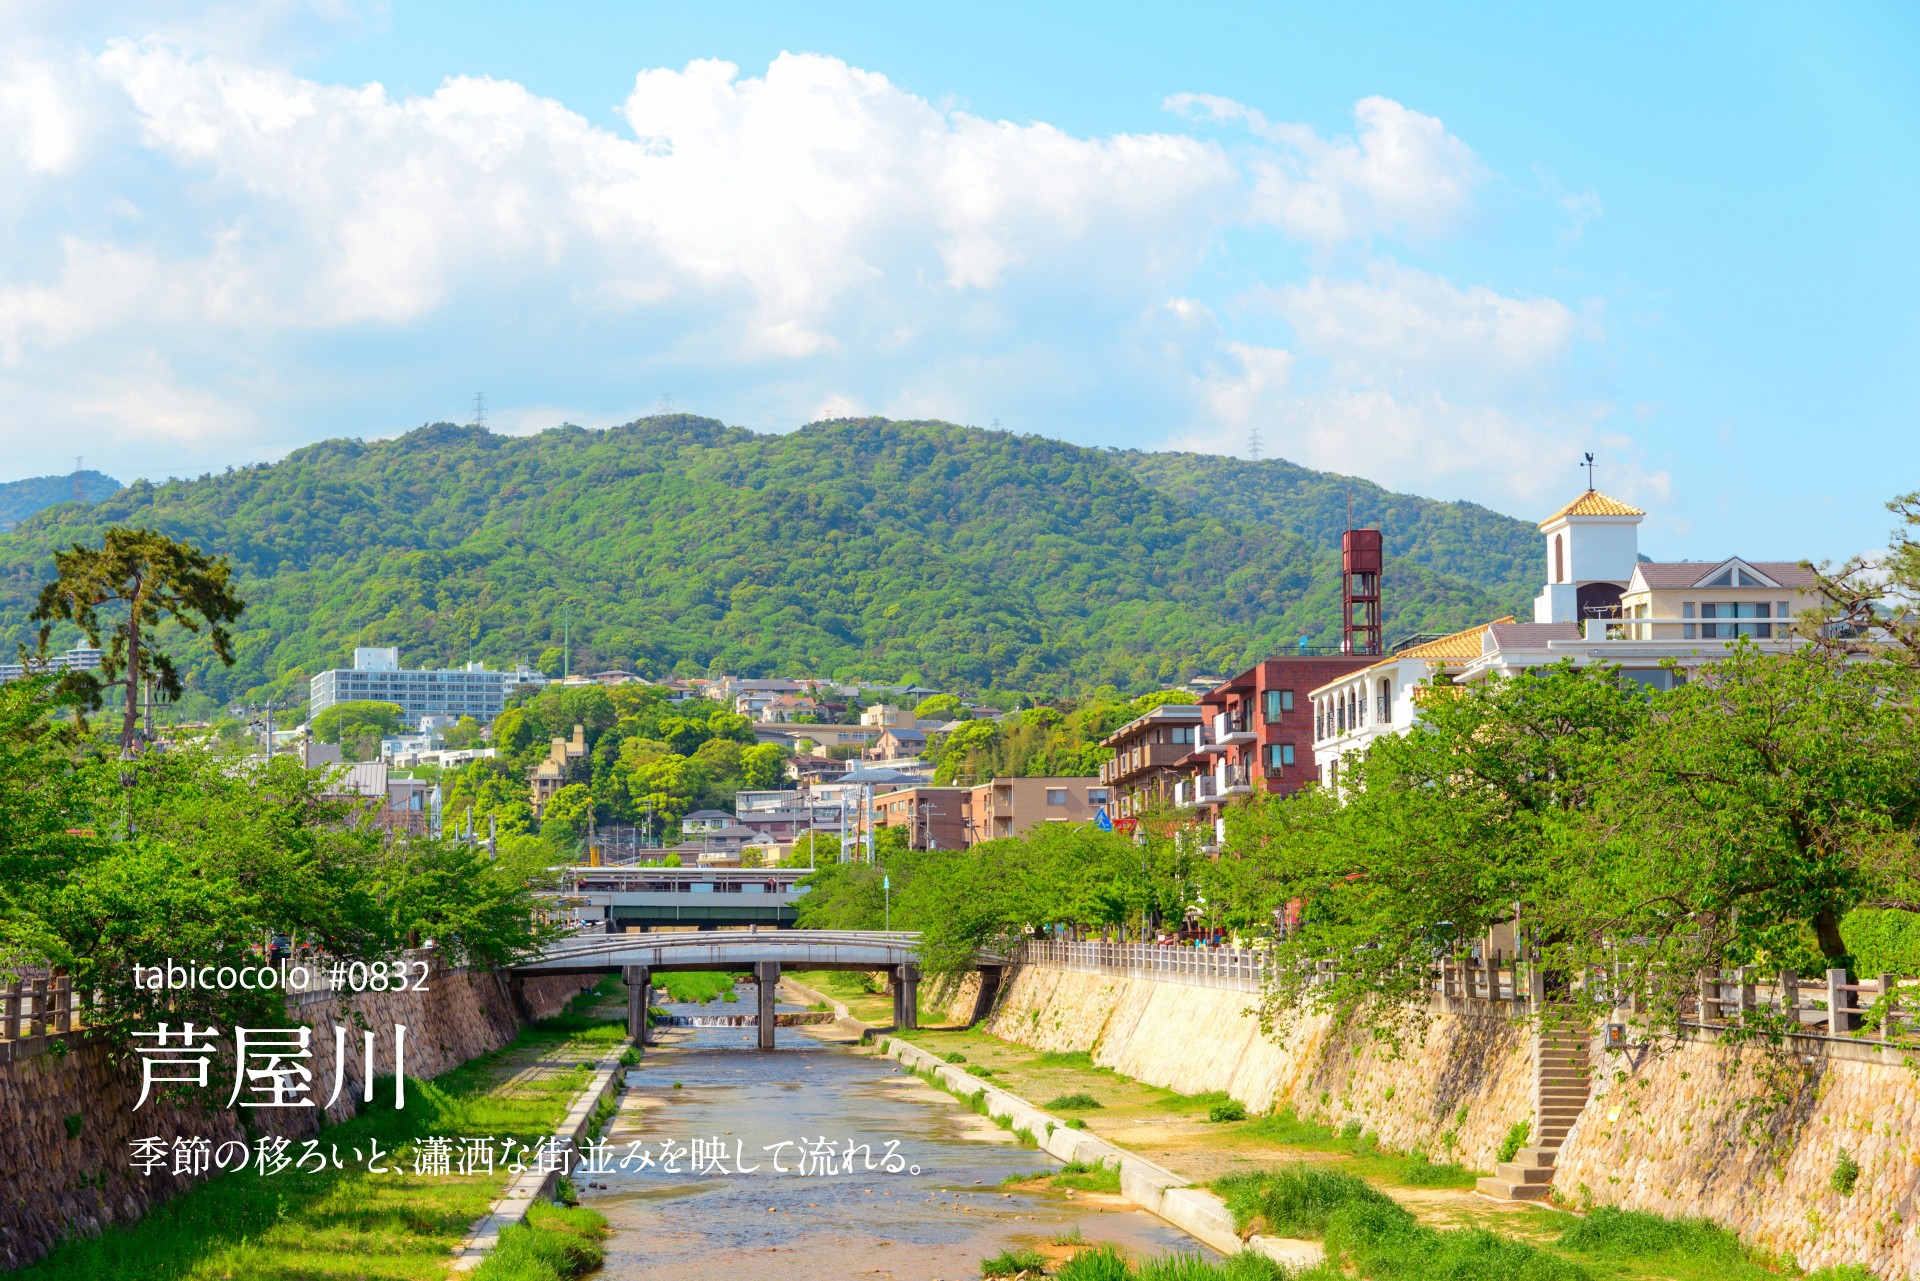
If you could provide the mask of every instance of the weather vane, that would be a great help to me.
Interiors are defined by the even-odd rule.
[[[1594,489],[1594,479],[1595,455],[1587,451],[1584,455],[1584,466],[1588,472],[1588,489],[1591,493]]]

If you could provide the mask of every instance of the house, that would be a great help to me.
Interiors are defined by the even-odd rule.
[[[577,778],[588,752],[583,725],[575,723],[570,739],[552,738],[548,756],[536,765],[530,778],[530,801],[537,816],[554,793],[571,781],[585,781]]]
[[[353,800],[365,820],[386,831],[414,835],[429,835],[432,831],[438,805],[438,786],[425,780],[394,777],[384,760],[352,764],[330,786],[328,796]]]
[[[1113,791],[1113,818],[1128,818],[1172,803],[1175,784],[1187,775],[1177,764],[1193,752],[1205,711],[1196,704],[1168,704],[1152,709],[1102,740],[1102,745],[1113,749],[1114,756],[1100,766],[1099,780]]]
[[[891,726],[884,729],[862,753],[862,759],[871,762],[917,761],[928,747],[928,736],[923,730],[902,726]]]
[[[877,703],[864,709],[861,714],[860,725],[877,729],[900,728],[913,728],[917,723],[913,713],[904,708],[886,703]]]
[[[851,767],[851,762],[815,753],[799,753],[788,759],[786,767],[786,774],[804,787],[817,781],[830,780],[845,774]]]
[[[681,821],[682,834],[689,837],[696,837],[719,831],[734,824],[734,816],[724,811],[713,809],[700,809],[687,814]]]
[[[756,719],[765,724],[783,724],[792,723],[800,716],[815,717],[820,714],[819,705],[809,696],[797,694],[779,694],[773,696],[760,706]]]
[[[1724,657],[1727,645],[1741,638],[1762,649],[1781,653],[1805,642],[1792,631],[1796,616],[1817,606],[1816,576],[1796,563],[1729,558],[1713,562],[1641,562],[1636,533],[1644,512],[1590,488],[1540,524],[1544,542],[1546,583],[1536,600],[1532,624],[1505,618],[1413,646],[1313,690],[1316,764],[1331,784],[1340,759],[1387,733],[1403,733],[1417,721],[1432,680],[1439,677],[1467,684],[1566,661],[1615,665],[1624,677],[1661,691],[1685,682],[1690,672]]]

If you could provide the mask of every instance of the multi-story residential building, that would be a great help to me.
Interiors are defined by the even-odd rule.
[[[883,703],[877,703],[862,709],[860,725],[876,729],[906,728],[911,730],[918,724],[911,710]]]
[[[970,824],[969,845],[988,840],[1019,836],[1039,824],[1051,822],[1089,822],[1095,819],[1098,810],[1110,804],[1111,789],[1096,776],[1072,776],[1064,777],[999,777],[971,788],[967,818]]]
[[[1206,710],[1196,704],[1167,704],[1148,711],[1103,740],[1101,744],[1114,750],[1114,757],[1100,766],[1099,780],[1113,792],[1111,816],[1118,820],[1134,818],[1145,811],[1173,804],[1175,784],[1186,776],[1179,764],[1193,753]]]
[[[928,747],[927,734],[919,729],[895,726],[883,728],[862,754],[863,759],[872,762],[917,761]]]
[[[913,786],[876,796],[872,804],[872,823],[877,828],[900,828],[906,830],[909,848],[917,849],[963,849],[972,843],[970,821],[973,789],[962,787]]]
[[[1521,625],[1509,617],[1408,648],[1312,691],[1316,720],[1314,755],[1324,777],[1333,782],[1340,758],[1363,749],[1382,734],[1404,732],[1417,722],[1425,692],[1437,675],[1468,683],[1570,660],[1578,664],[1605,662],[1650,688],[1666,689],[1685,681],[1690,670],[1724,658],[1727,645],[1740,637],[1765,650],[1786,651],[1801,642],[1792,631],[1794,617],[1818,605],[1815,574],[1794,563],[1732,558],[1716,562],[1648,562],[1638,557],[1637,528],[1645,513],[1591,489],[1541,523],[1546,553],[1546,583],[1535,603],[1535,622]]]
[[[1176,785],[1175,804],[1192,808],[1219,828],[1223,807],[1235,797],[1257,793],[1287,795],[1319,778],[1313,755],[1314,721],[1309,692],[1331,679],[1375,663],[1374,656],[1355,654],[1293,655],[1266,660],[1217,685],[1203,697],[1200,706],[1206,716],[1195,745],[1179,765],[1186,777]]]
[[[398,649],[392,647],[357,647],[352,668],[323,670],[310,679],[309,719],[338,703],[361,701],[387,702],[400,706],[404,721],[415,725],[424,715],[469,716],[484,724],[499,716],[510,693],[521,686],[546,684],[546,678],[522,665],[511,671],[492,671],[480,663],[470,663],[459,669],[401,669]]]
[[[43,670],[50,672],[81,671],[93,671],[98,669],[104,656],[104,650],[89,645],[82,641],[64,653],[48,656],[43,669],[31,664],[9,663],[0,663],[0,684],[20,678],[30,670]]]

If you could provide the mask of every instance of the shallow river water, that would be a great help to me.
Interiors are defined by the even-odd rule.
[[[664,1046],[649,1048],[608,1136],[615,1156],[628,1154],[637,1140],[656,1164],[582,1178],[581,1200],[610,1219],[605,1278],[720,1278],[724,1281],[861,1277],[953,1281],[979,1276],[980,1259],[1073,1230],[1141,1253],[1196,1252],[1196,1242],[1152,1216],[1110,1198],[1002,1192],[999,1185],[1009,1174],[1059,1168],[1048,1154],[1016,1144],[1003,1132],[887,1059],[862,1055],[797,1028],[779,1028],[775,1052],[759,1052],[754,1028],[691,1028],[663,1031]],[[838,1153],[855,1144],[854,1170],[802,1173],[799,1143],[822,1139]],[[696,1139],[724,1150],[723,1173],[714,1170],[708,1145],[705,1169],[694,1175],[687,1154]],[[752,991],[743,987],[741,1005],[668,1006],[674,1014],[739,1012]],[[893,1140],[902,1170],[867,1169],[866,1144],[878,1166]],[[660,1164],[664,1143],[683,1151],[672,1172]]]

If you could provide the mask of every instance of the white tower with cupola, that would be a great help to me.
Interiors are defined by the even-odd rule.
[[[1546,582],[1534,605],[1535,623],[1580,623],[1589,618],[1615,616],[1622,591],[1630,580],[1638,559],[1637,530],[1646,512],[1590,488],[1539,525],[1546,539]]]

